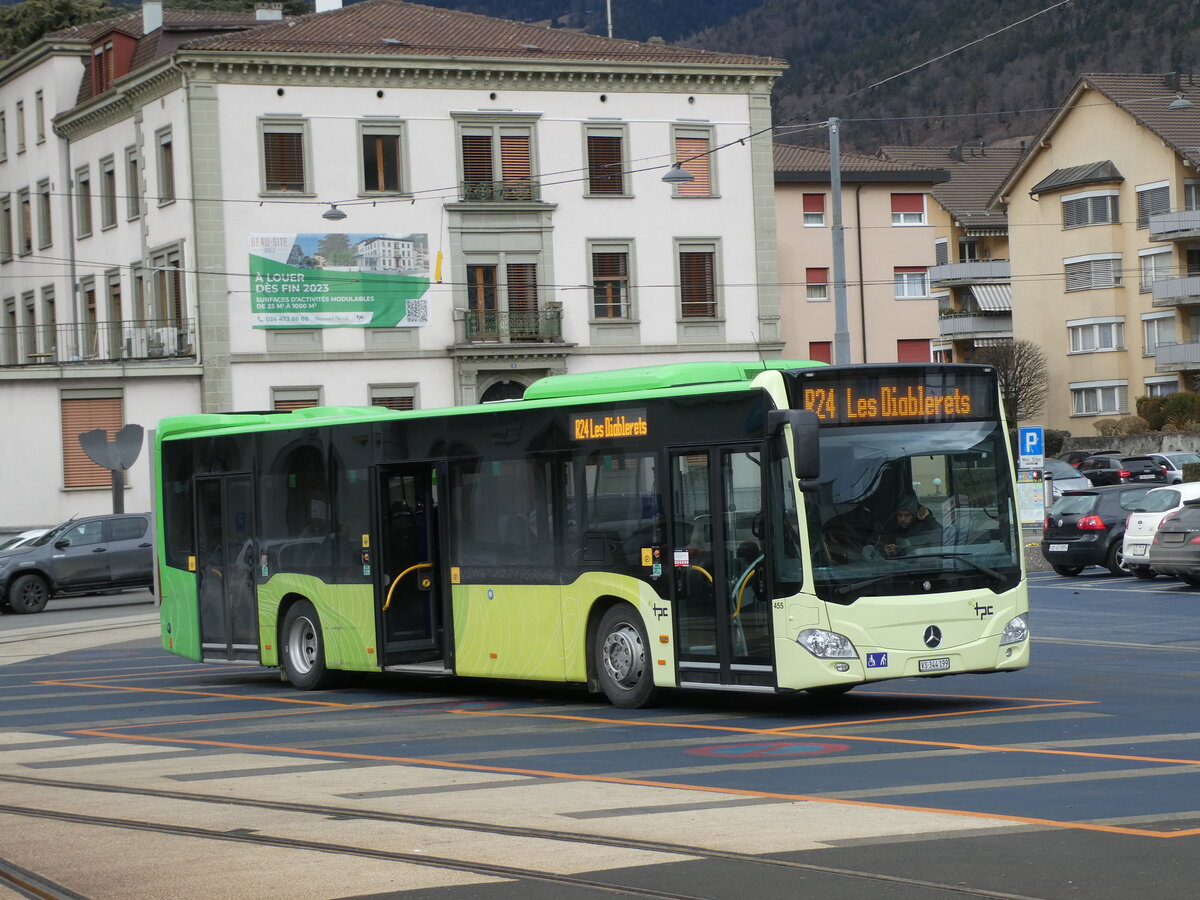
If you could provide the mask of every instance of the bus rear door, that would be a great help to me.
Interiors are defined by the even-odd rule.
[[[723,685],[746,690],[774,690],[775,678],[771,641],[770,603],[764,588],[764,456],[758,444],[748,447],[719,446],[671,451],[670,462],[673,512],[672,561],[674,576],[672,584],[680,685],[709,686]]]
[[[438,504],[437,471],[431,462],[383,467],[378,471],[379,509],[380,561],[377,591],[383,667],[393,669],[415,666],[421,672],[446,670],[444,613],[440,588],[441,571],[438,550]]]

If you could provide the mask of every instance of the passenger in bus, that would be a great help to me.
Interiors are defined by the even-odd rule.
[[[883,533],[882,542],[882,553],[888,559],[906,555],[914,547],[927,547],[939,543],[941,536],[941,526],[928,508],[917,501],[915,497],[909,497],[902,501]]]

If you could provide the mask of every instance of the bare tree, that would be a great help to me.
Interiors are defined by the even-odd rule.
[[[1004,411],[1010,428],[1020,423],[1028,423],[1040,414],[1045,404],[1049,381],[1046,357],[1038,345],[1024,339],[1007,341],[991,346],[976,349],[971,358],[972,363],[991,366],[996,370],[1002,391]]]

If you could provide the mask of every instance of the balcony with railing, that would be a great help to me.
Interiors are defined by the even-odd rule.
[[[558,343],[562,341],[562,309],[539,309],[524,311],[484,311],[468,310],[464,311],[465,336],[467,341],[473,343]]]
[[[1157,241],[1174,241],[1200,238],[1200,209],[1187,209],[1159,213],[1148,217],[1149,239]]]
[[[981,337],[1012,337],[1013,324],[1011,311],[953,311],[939,315],[939,332],[942,338],[957,340],[969,339]]]
[[[1200,275],[1186,275],[1160,278],[1152,282],[1151,286],[1152,294],[1152,305],[1156,307],[1169,307],[1193,304],[1200,304]]]
[[[69,324],[12,326],[0,327],[0,367],[13,367],[59,365],[83,365],[101,363],[188,358],[195,357],[194,320],[168,320],[116,321]]]
[[[930,268],[928,273],[931,286],[936,287],[1004,282],[1010,281],[1011,269],[1009,260],[988,260],[970,260],[962,262],[937,265]]]
[[[1160,344],[1155,348],[1155,372],[1165,373],[1191,371],[1200,369],[1200,342]]]
[[[541,201],[540,190],[540,183],[536,181],[461,181],[459,199],[465,202],[537,202]]]

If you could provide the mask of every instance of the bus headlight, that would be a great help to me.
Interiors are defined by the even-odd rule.
[[[850,639],[843,635],[823,629],[806,629],[798,635],[797,642],[816,657],[825,659],[832,658],[857,658],[858,654]]]
[[[1028,622],[1025,615],[1018,615],[1009,621],[1005,626],[1000,643],[1002,645],[1019,643],[1026,640],[1029,634]]]

